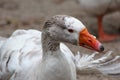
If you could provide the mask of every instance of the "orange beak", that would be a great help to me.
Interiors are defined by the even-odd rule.
[[[80,35],[79,38],[79,45],[86,48],[97,51],[102,52],[100,51],[104,51],[104,47],[102,45],[93,35],[89,34],[89,33],[86,28],[80,32],[79,35]]]

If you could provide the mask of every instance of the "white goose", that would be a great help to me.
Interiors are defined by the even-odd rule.
[[[96,69],[107,74],[111,73],[112,74],[116,73],[115,74],[120,72],[120,71],[117,70],[117,72],[115,71],[118,67],[111,66],[108,68],[104,68],[104,64],[106,67],[106,64],[111,63],[118,59],[120,57],[116,57],[109,62],[104,63],[100,63],[101,61],[105,61],[111,53],[107,54],[109,55],[104,55],[102,58],[94,60],[93,58],[96,54],[89,55],[91,56],[86,55],[81,58],[80,53],[76,56],[74,56],[67,46],[64,44],[59,42],[67,42],[76,45],[80,45],[87,48],[98,51],[102,51],[104,50],[103,46],[98,42],[94,36],[90,35],[85,27],[80,21],[73,17],[64,15],[56,15],[58,16],[54,16],[48,20],[47,20],[45,24],[42,32],[35,30],[18,30],[13,33],[10,38],[1,41],[0,54],[0,80],[76,80],[76,67],[78,71],[86,68]],[[84,61],[84,62],[88,62],[84,64],[80,64]],[[109,70],[114,70],[114,72],[113,72]],[[103,71],[106,70],[106,72]]]
[[[98,21],[98,30],[99,40],[102,41],[110,41],[120,37],[120,36],[116,35],[109,35],[105,33],[103,29],[102,20],[104,16],[105,15],[112,12],[119,11],[120,11],[120,7],[119,3],[120,5],[120,0],[78,0],[80,4],[80,6],[83,10],[92,15],[97,17]]]

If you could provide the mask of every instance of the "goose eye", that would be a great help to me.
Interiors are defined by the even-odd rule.
[[[68,29],[68,32],[73,33],[75,31],[72,29]]]

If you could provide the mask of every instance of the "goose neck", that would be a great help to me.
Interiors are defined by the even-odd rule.
[[[47,54],[49,52],[55,52],[59,50],[59,48],[60,42],[59,42],[55,40],[51,37],[49,36],[51,35],[45,32],[43,32],[42,35],[42,43],[43,53],[44,51],[43,56]],[[51,53],[51,55],[52,55],[52,54]]]

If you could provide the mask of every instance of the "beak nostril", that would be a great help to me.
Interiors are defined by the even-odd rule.
[[[91,40],[87,40],[91,43],[93,42]]]
[[[104,46],[101,45],[100,47],[100,51],[104,51]]]
[[[80,44],[84,46],[86,44],[82,43]]]

